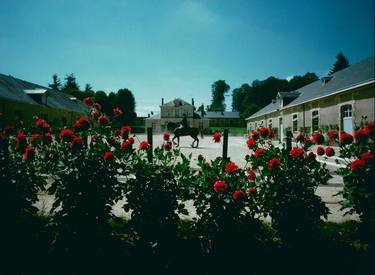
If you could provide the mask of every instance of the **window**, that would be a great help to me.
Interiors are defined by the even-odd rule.
[[[268,124],[268,128],[271,129],[272,129],[272,119],[269,119]]]
[[[344,118],[348,117],[352,117],[352,105],[345,105],[341,107],[342,117]]]
[[[312,112],[312,132],[318,131],[319,129],[319,112],[320,111],[316,110]]]
[[[293,125],[292,129],[294,133],[295,132],[298,130],[298,114],[293,114],[292,119],[292,127]]]

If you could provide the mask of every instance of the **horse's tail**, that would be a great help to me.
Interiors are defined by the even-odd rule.
[[[198,132],[202,140],[204,137],[203,128],[201,127],[199,127]]]

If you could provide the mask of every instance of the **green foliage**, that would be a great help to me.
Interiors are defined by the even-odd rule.
[[[332,74],[350,66],[349,63],[348,59],[346,58],[342,52],[340,52],[336,57],[336,61],[332,69],[331,68],[330,74]]]
[[[226,80],[218,80],[213,83],[211,88],[212,90],[212,97],[211,104],[207,108],[208,111],[225,111],[226,106],[225,103],[225,94],[229,91],[230,87],[225,81]]]

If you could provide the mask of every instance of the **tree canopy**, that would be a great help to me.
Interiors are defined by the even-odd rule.
[[[226,107],[225,102],[225,94],[229,91],[230,87],[225,81],[226,80],[218,80],[213,83],[211,88],[212,92],[212,97],[211,104],[207,108],[208,111],[224,111]]]
[[[350,66],[349,63],[348,59],[346,58],[342,52],[340,52],[336,57],[336,62],[334,64],[332,70],[331,68],[330,74],[332,74]]]

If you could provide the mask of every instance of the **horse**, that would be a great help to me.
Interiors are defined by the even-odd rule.
[[[194,147],[197,148],[199,144],[199,141],[198,136],[200,132],[198,128],[189,127],[183,128],[179,128],[180,125],[176,123],[172,122],[168,122],[167,124],[167,128],[170,132],[172,130],[174,134],[174,136],[172,139],[173,144],[179,146],[180,135],[181,136],[188,136],[190,135],[194,140],[191,145],[194,149]],[[177,137],[177,144],[176,144],[175,140]],[[194,144],[196,141],[196,146],[194,146]]]

